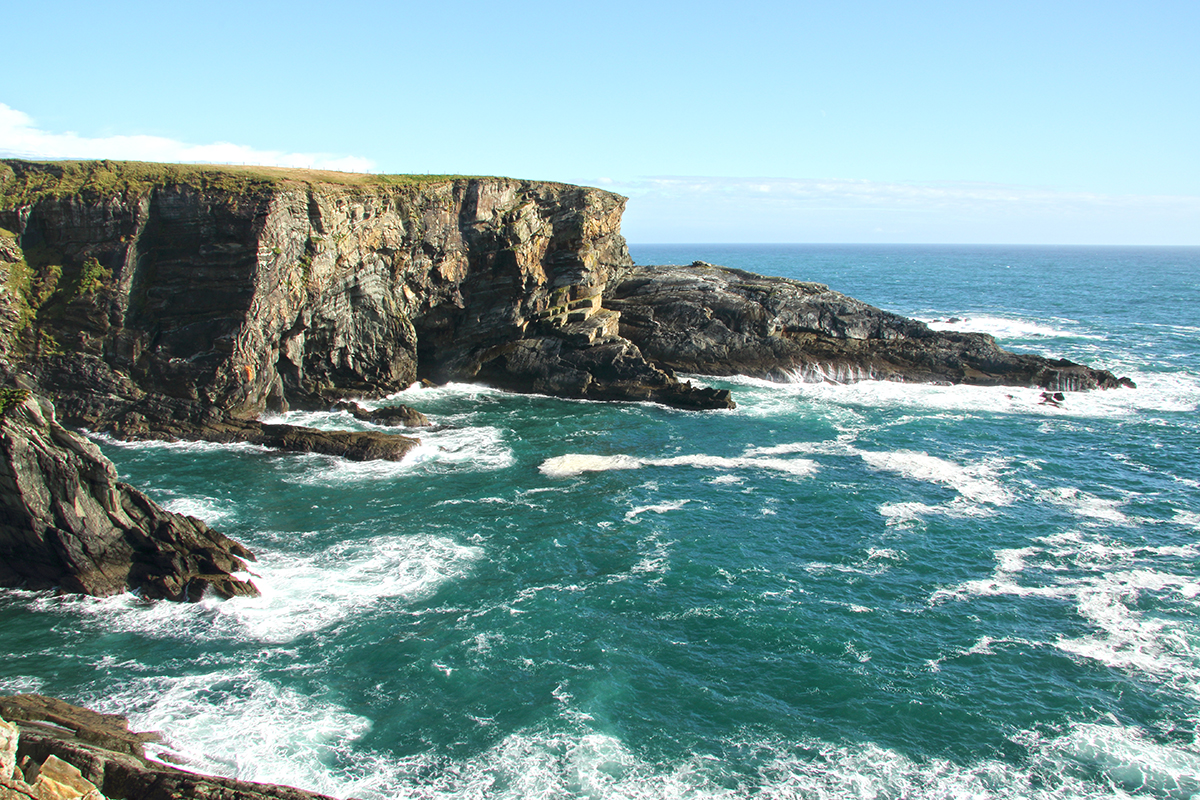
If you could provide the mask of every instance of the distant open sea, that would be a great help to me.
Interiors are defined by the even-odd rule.
[[[632,245],[638,263],[709,262],[816,282],[944,329],[987,331],[1009,349],[1072,359],[1134,378],[1139,388],[1068,395],[1062,407],[1039,405],[1039,390],[866,383],[780,384],[750,379],[704,380],[734,392],[736,411],[695,413],[646,404],[572,402],[466,385],[411,389],[396,396],[442,425],[403,463],[358,463],[242,445],[98,442],[126,478],[172,510],[197,516],[254,549],[260,598],[187,605],[0,592],[0,692],[41,692],[131,717],[135,727],[165,733],[155,753],[198,770],[361,798],[959,798],[1200,797],[1200,248],[742,245]],[[288,413],[287,421],[327,428],[370,428],[344,413]]]

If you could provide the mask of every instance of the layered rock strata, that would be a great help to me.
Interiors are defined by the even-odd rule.
[[[323,796],[292,788],[193,774],[145,759],[144,744],[158,739],[157,734],[131,733],[126,719],[117,715],[101,714],[51,698],[34,695],[0,697],[0,800],[329,800]]]
[[[1128,379],[1067,361],[1005,351],[988,334],[933,331],[924,323],[880,310],[818,284],[758,275],[695,261],[691,266],[640,266],[617,269],[605,298],[605,305],[620,312],[620,334],[636,344],[648,358],[673,370],[712,375],[743,375],[781,380],[853,382],[867,378],[932,383],[1032,386],[1061,392],[1134,385]]]

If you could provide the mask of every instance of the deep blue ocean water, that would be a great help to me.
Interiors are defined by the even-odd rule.
[[[444,426],[403,464],[360,464],[241,446],[99,442],[125,477],[173,510],[196,515],[255,549],[262,598],[182,606],[123,597],[97,600],[12,591],[0,593],[0,691],[37,691],[131,716],[136,727],[166,734],[155,754],[206,771],[371,800],[406,797],[762,797],[851,798],[1200,797],[1200,249],[911,246],[632,246],[638,263],[710,262],[813,281],[944,328],[991,332],[1008,348],[1070,358],[1132,377],[1139,388],[1069,395],[1061,408],[1040,405],[1037,389],[915,386],[889,383],[775,384],[749,379],[707,382],[733,390],[737,411],[693,413],[644,404],[589,404],[457,385],[397,395]],[[290,413],[289,421],[326,427],[367,427],[346,414]]]

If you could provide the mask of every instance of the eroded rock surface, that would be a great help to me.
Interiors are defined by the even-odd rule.
[[[1130,380],[1068,361],[1007,352],[987,334],[937,332],[920,322],[875,308],[819,284],[764,276],[698,262],[689,266],[635,266],[615,271],[604,305],[620,312],[620,333],[638,346],[648,358],[673,370],[712,375],[745,375],[770,379],[849,382],[869,378],[918,382],[1037,386],[1058,391],[1132,386]]]
[[[0,226],[17,233],[29,266],[23,288],[33,319],[21,336],[28,364],[68,422],[123,435],[192,435],[216,419],[245,420],[289,407],[326,408],[339,398],[381,398],[424,378],[438,382],[485,379],[524,392],[562,384],[571,396],[597,396],[725,407],[729,399],[705,399],[646,362],[636,347],[620,340],[614,315],[602,308],[601,295],[612,269],[632,263],[618,228],[625,199],[609,192],[560,184],[492,178],[394,178],[297,171],[93,162],[35,164],[10,160],[0,163]],[[530,372],[527,359],[509,359],[515,348],[551,354]],[[561,362],[571,375],[537,377]]]

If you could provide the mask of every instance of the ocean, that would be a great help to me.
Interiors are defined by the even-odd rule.
[[[260,598],[178,605],[123,596],[101,600],[8,590],[0,592],[0,692],[40,692],[130,717],[135,728],[165,734],[151,753],[192,769],[356,798],[1200,798],[1200,248],[743,245],[633,245],[638,263],[709,262],[812,281],[944,329],[987,331],[1009,349],[1068,358],[1132,377],[1139,388],[1070,394],[1060,407],[1041,404],[1038,389],[863,383],[780,384],[746,378],[698,380],[733,391],[736,411],[688,412],[647,404],[574,402],[465,385],[410,389],[396,396],[440,425],[403,463],[356,463],[240,445],[98,442],[125,478],[172,510],[197,516],[254,549]],[[345,413],[292,413],[282,419],[316,427],[369,429]]]

